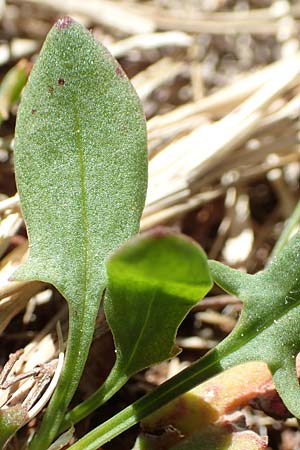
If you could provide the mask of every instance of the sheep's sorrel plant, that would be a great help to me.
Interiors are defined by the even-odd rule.
[[[205,254],[197,244],[179,235],[160,230],[129,240],[139,230],[139,222],[145,199],[147,179],[147,160],[145,123],[140,103],[130,83],[118,64],[90,33],[69,17],[58,21],[49,34],[32,72],[18,112],[15,155],[17,183],[30,243],[30,258],[13,276],[19,280],[40,280],[53,284],[69,303],[69,330],[65,363],[61,377],[38,430],[29,445],[30,450],[46,450],[58,435],[75,424],[106,401],[135,373],[153,364],[172,357],[178,350],[174,342],[178,327],[192,306],[207,293],[211,286],[211,274],[216,283],[245,303],[239,323],[231,335],[198,361],[88,434],[71,446],[71,450],[95,450],[128,428],[201,382],[226,369],[247,361],[265,361],[270,368],[276,387],[286,406],[295,416],[300,418],[300,392],[294,360],[300,349],[300,235],[294,236],[267,269],[255,275],[244,274],[213,261],[207,263]],[[116,363],[106,381],[90,398],[69,412],[68,407],[81,377],[93,334],[96,315],[105,290],[104,311],[113,334],[116,348]],[[3,444],[26,420],[26,415],[17,409],[0,416],[0,430]]]

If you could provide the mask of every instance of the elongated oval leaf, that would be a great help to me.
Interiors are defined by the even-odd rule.
[[[104,305],[107,319],[114,336],[117,353],[117,363],[119,370],[130,376],[146,367],[172,357],[177,350],[174,341],[178,327],[188,312],[199,299],[203,298],[211,287],[211,279],[208,268],[206,256],[200,247],[194,242],[179,235],[174,235],[164,231],[159,231],[130,241],[126,244],[111,257],[108,262],[108,274],[109,278],[107,298]]]
[[[139,100],[123,71],[105,48],[95,41],[92,35],[80,25],[68,17],[58,21],[49,34],[32,72],[19,110],[16,131],[15,159],[17,184],[30,241],[30,254],[28,262],[17,271],[15,280],[35,279],[50,282],[57,288],[69,302],[70,320],[68,347],[64,371],[47,413],[40,433],[31,446],[40,450],[47,448],[55,435],[63,414],[77,386],[86,358],[93,332],[95,316],[106,282],[105,260],[120,244],[138,231],[140,217],[144,203],[147,179],[147,165],[145,121]]]
[[[67,298],[78,304],[82,302],[81,292],[87,284],[99,296],[105,274],[104,262],[108,255],[125,240],[138,231],[140,215],[144,204],[146,185],[146,142],[145,123],[139,100],[122,70],[103,47],[94,40],[93,36],[80,25],[67,18],[58,22],[49,33],[39,58],[32,72],[19,110],[16,131],[15,166],[18,190],[30,240],[30,259],[17,273],[16,279],[39,279],[49,281],[60,289]]]

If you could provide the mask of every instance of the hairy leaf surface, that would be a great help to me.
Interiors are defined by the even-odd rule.
[[[32,72],[19,109],[16,131],[15,165],[18,190],[30,240],[30,259],[15,275],[15,279],[38,279],[51,282],[63,293],[65,297],[79,308],[83,307],[82,296],[92,292],[98,297],[105,282],[105,259],[125,240],[138,231],[141,212],[144,204],[146,185],[146,142],[145,123],[140,103],[131,85],[122,70],[103,47],[80,25],[67,18],[58,22],[51,30]]]
[[[296,356],[300,349],[300,237],[299,232],[286,246],[269,267],[254,275],[245,274],[214,261],[208,262],[215,282],[225,290],[241,299],[244,304],[243,310],[238,324],[229,337],[216,347],[219,356],[222,369],[248,361],[263,361],[267,363],[272,374],[275,385],[278,392],[289,411],[299,418],[300,414],[300,390],[296,372]]]
[[[145,198],[147,178],[147,159],[145,121],[139,100],[126,76],[118,64],[102,46],[80,25],[68,17],[59,20],[49,33],[38,60],[33,69],[21,103],[17,119],[15,160],[17,184],[30,242],[30,259],[15,273],[15,280],[40,280],[52,283],[69,302],[70,318],[68,349],[64,372],[45,419],[47,430],[42,426],[42,434],[31,447],[41,450],[47,447],[55,435],[63,414],[77,386],[85,361],[92,336],[97,309],[107,281],[105,263],[108,256],[122,243],[138,231],[140,218]]]

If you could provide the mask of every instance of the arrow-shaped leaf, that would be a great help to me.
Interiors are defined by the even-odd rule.
[[[243,362],[259,360],[267,363],[272,374],[275,385],[278,392],[289,411],[297,417],[300,418],[300,390],[296,372],[295,359],[300,349],[300,236],[298,233],[287,245],[268,268],[254,275],[247,275],[216,262],[211,261],[209,265],[215,282],[227,291],[241,299],[245,304],[238,325],[227,339],[217,346],[221,364],[224,369]]]
[[[149,234],[135,238],[127,243],[108,260],[108,291],[104,304],[106,316],[114,337],[117,355],[116,362],[113,369],[103,385],[88,399],[77,407],[67,415],[63,428],[82,419],[110,398],[115,392],[119,390],[132,375],[145,368],[170,358],[179,352],[175,344],[175,339],[178,328],[185,316],[199,299],[203,298],[210,288],[212,283],[208,268],[206,256],[200,247],[194,242],[181,235],[172,234],[166,230],[160,229]]]
[[[106,284],[105,260],[120,244],[138,231],[141,212],[144,204],[147,178],[147,163],[145,122],[140,103],[130,83],[118,64],[101,45],[97,43],[89,32],[68,17],[58,21],[49,34],[32,72],[18,113],[15,158],[17,183],[30,241],[30,258],[17,272],[14,279],[23,280],[40,280],[52,283],[68,301],[70,313],[68,346],[64,371],[44,419],[42,427],[31,447],[40,450],[48,447],[54,437],[79,381],[86,359],[94,328],[94,323],[100,300]]]

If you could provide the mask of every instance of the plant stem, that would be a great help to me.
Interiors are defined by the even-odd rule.
[[[288,220],[286,222],[283,229],[281,234],[274,247],[270,255],[268,262],[268,264],[277,256],[279,255],[291,237],[294,231],[296,226],[299,225],[300,221],[300,201],[299,201],[296,206]]]
[[[109,400],[113,395],[121,389],[128,380],[128,376],[122,372],[119,368],[117,361],[116,363],[105,381],[88,399],[81,403],[72,410],[66,414],[66,415],[59,430],[59,434],[61,433],[70,427],[76,424]]]
[[[29,450],[46,450],[52,442],[56,436],[64,416],[66,410],[71,400],[78,385],[88,354],[93,335],[96,316],[98,309],[93,305],[91,301],[87,312],[83,307],[80,313],[77,309],[76,313],[70,306],[69,315],[69,327],[67,351],[63,370],[57,386],[52,398],[44,415],[42,423],[29,446]]]
[[[70,447],[70,450],[95,450],[134,425],[147,416],[189,390],[206,380],[219,373],[223,370],[220,364],[220,357],[219,352],[213,349],[202,358],[172,378],[161,385],[153,391],[140,399],[86,435],[76,443]]]

